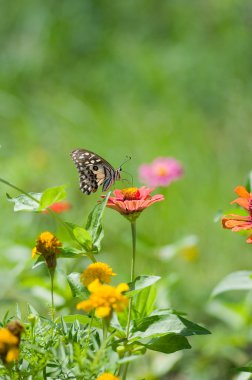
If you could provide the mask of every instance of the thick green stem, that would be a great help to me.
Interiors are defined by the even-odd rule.
[[[51,314],[52,320],[53,322],[55,318],[55,314],[54,297],[54,276],[55,270],[53,269],[49,269],[50,276],[51,280]]]
[[[135,266],[136,246],[136,222],[134,221],[131,222],[132,243],[132,250],[131,269],[131,274],[130,281],[133,282],[135,277]],[[131,317],[133,302],[133,297],[131,297],[129,303],[128,318],[127,320],[126,335],[127,340],[129,337],[130,327],[131,321]],[[129,363],[126,363],[125,367],[124,368],[122,380],[126,380],[127,372]]]
[[[131,222],[132,241],[132,254],[131,271],[131,282],[134,281],[135,273],[135,263],[136,245],[136,222],[134,221],[135,222]]]

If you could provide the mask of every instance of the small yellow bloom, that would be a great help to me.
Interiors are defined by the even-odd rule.
[[[0,331],[0,357],[6,362],[10,362],[16,360],[18,357],[19,350],[18,349],[19,341],[18,337],[17,337],[10,332],[7,328],[1,328]]]
[[[111,277],[116,275],[108,265],[104,263],[100,262],[96,262],[89,265],[83,272],[80,277],[80,281],[82,282],[84,286],[87,286],[92,282],[97,279],[102,283],[110,283],[111,279]]]
[[[187,261],[192,262],[197,260],[199,255],[198,248],[197,246],[191,246],[187,247],[184,247],[180,252],[183,259]]]
[[[62,246],[62,243],[58,240],[56,236],[51,233],[47,231],[40,234],[36,242],[36,246],[32,249],[32,258],[36,258],[36,255],[40,255],[43,256],[48,267],[49,268],[54,269],[56,266],[56,254],[60,252],[59,248]]]
[[[13,347],[11,348],[10,348],[6,355],[5,359],[7,363],[17,360],[19,355],[19,349],[17,347]]]
[[[128,298],[121,293],[130,289],[126,283],[122,283],[115,287],[109,285],[105,285],[101,284],[99,280],[97,279],[88,285],[88,289],[91,293],[89,299],[81,302],[77,304],[77,310],[81,309],[88,312],[94,309],[97,317],[104,318],[110,318],[113,311],[120,312],[126,308],[128,304]]]
[[[45,256],[54,254],[59,253],[59,249],[62,245],[62,244],[56,237],[56,236],[51,233],[47,231],[40,234],[36,242],[36,246],[33,248],[32,252],[32,256],[33,258],[36,254]]]
[[[120,380],[120,378],[111,374],[106,372],[107,373],[104,373],[97,378],[96,380]]]

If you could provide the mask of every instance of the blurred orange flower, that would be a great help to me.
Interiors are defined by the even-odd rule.
[[[24,329],[24,328],[19,321],[14,321],[9,323],[6,327],[7,328],[0,328],[0,357],[2,358],[3,362],[9,363],[18,359],[19,354],[19,350],[20,338],[21,334]]]
[[[70,210],[72,206],[69,202],[65,201],[61,201],[63,202],[57,202],[52,204],[49,208],[50,209],[56,213],[60,213]],[[44,210],[43,213],[48,213],[48,210]]]
[[[235,232],[242,230],[251,230],[252,228],[252,193],[250,193],[242,186],[237,186],[234,190],[237,195],[240,197],[231,202],[231,205],[235,203],[239,205],[248,211],[248,216],[243,216],[235,214],[233,214],[225,215],[222,219],[222,224],[224,228],[229,229]],[[247,240],[246,239],[247,243],[252,244],[252,236],[251,234]]]

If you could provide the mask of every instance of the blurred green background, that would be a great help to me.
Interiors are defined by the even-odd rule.
[[[14,1],[1,1],[0,26],[1,49],[0,60],[0,141],[1,177],[28,191],[41,191],[48,187],[67,184],[68,200],[74,205],[65,218],[75,223],[83,223],[100,196],[100,192],[88,197],[79,192],[78,175],[69,156],[70,151],[79,146],[96,152],[108,160],[114,167],[118,167],[127,154],[133,159],[124,166],[132,175],[137,186],[139,164],[151,162],[157,156],[173,156],[182,162],[185,172],[183,179],[166,189],[157,189],[165,194],[166,200],[145,211],[138,222],[137,273],[163,275],[163,284],[158,301],[163,305],[170,302],[172,307],[186,312],[193,321],[207,325],[213,335],[190,340],[194,350],[169,359],[163,356],[161,361],[172,367],[170,375],[160,375],[144,363],[150,379],[232,379],[232,368],[243,363],[247,357],[242,350],[238,356],[232,336],[235,326],[229,328],[208,310],[209,296],[213,288],[224,276],[232,271],[251,268],[251,247],[245,243],[245,238],[224,230],[213,220],[218,212],[229,208],[229,202],[234,199],[233,187],[244,182],[251,168],[252,34],[252,1],[224,0],[114,1],[68,0]],[[1,202],[1,262],[2,278],[1,315],[18,300],[21,304],[39,296],[39,289],[27,286],[26,279],[40,273],[32,271],[30,253],[38,234],[45,229],[58,230],[47,215],[13,214],[11,205],[5,199],[6,190],[12,195],[18,194],[1,184],[0,190]],[[99,259],[108,262],[119,275],[117,281],[128,280],[130,257],[130,234],[128,222],[111,210],[107,210],[104,220],[105,233],[104,252]],[[170,260],[160,259],[159,248],[176,242],[189,235],[196,235],[198,260],[186,260],[183,255],[176,255]],[[83,261],[78,268],[80,272],[87,262]],[[245,325],[246,336],[250,325]]]

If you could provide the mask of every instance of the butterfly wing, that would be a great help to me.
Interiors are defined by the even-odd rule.
[[[83,149],[77,149],[71,152],[71,156],[77,168],[79,173],[80,185],[80,189],[84,194],[89,195],[93,192],[96,192],[99,186],[103,184],[103,191],[107,190],[115,180],[116,176],[116,172],[113,168],[108,162],[98,155],[90,151]]]

